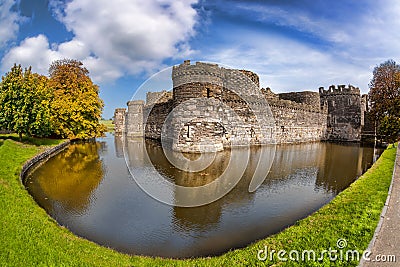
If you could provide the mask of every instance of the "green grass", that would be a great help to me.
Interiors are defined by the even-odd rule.
[[[157,265],[168,266],[231,266],[268,265],[275,264],[281,266],[325,266],[329,265],[344,266],[357,266],[357,261],[350,262],[342,261],[330,262],[328,257],[322,262],[279,262],[276,258],[272,261],[257,261],[257,251],[267,246],[269,250],[278,250],[283,249],[288,252],[293,249],[301,251],[305,249],[320,252],[324,249],[336,248],[336,242],[338,238],[345,238],[348,243],[347,248],[361,251],[367,248],[379,219],[381,210],[386,199],[395,159],[396,148],[388,148],[370,170],[328,204],[312,215],[298,222],[280,233],[257,242],[243,249],[235,250],[218,257],[184,260],[175,260],[125,255],[100,246],[74,235],[66,229],[61,227],[38,206],[19,182],[19,173],[24,162],[43,150],[42,146],[20,143],[7,138],[0,147],[0,265],[25,266],[47,265],[54,266],[153,266]],[[43,141],[32,141],[35,143]]]
[[[107,131],[109,132],[113,132],[115,130],[115,126],[112,121],[113,120],[100,120],[100,124],[102,124],[106,126],[107,127]]]

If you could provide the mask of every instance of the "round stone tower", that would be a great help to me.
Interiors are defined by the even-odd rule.
[[[224,129],[221,123],[221,110],[218,109],[218,103],[222,101],[222,93],[224,81],[224,74],[221,68],[216,64],[212,64],[197,62],[193,66],[188,59],[184,63],[173,67],[172,73],[173,87],[173,110],[171,116],[173,149],[177,151],[188,152],[213,152],[223,150],[222,138],[224,133]]]
[[[183,102],[190,99],[204,97],[208,98],[212,97],[217,99],[221,99],[224,79],[224,74],[221,68],[217,64],[213,64],[198,62],[194,65],[191,65],[189,59],[183,62],[185,63],[173,67],[172,73],[173,87],[173,94],[174,106],[178,105]]]
[[[362,114],[360,89],[351,85],[347,87],[344,85],[337,85],[339,86],[331,85],[327,91],[322,86],[319,90],[321,100],[321,104],[327,104],[328,108],[327,131],[327,139],[337,141],[361,141],[361,130],[364,123]]]

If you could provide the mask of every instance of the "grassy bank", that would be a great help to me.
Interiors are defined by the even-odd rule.
[[[115,130],[115,126],[112,121],[113,120],[100,120],[100,124],[102,124],[106,126],[107,127],[107,131],[109,132],[113,132]]]
[[[17,142],[13,140],[7,139],[0,143],[0,240],[1,244],[0,255],[0,263],[16,266],[36,265],[77,266],[87,265],[96,266],[152,266],[156,265],[171,266],[200,266],[267,265],[279,263],[276,257],[272,260],[261,261],[257,260],[257,252],[267,246],[269,250],[284,250],[288,252],[292,250],[313,250],[318,253],[325,249],[337,249],[336,242],[340,237],[347,241],[346,249],[362,251],[366,248],[373,235],[382,208],[386,198],[391,179],[396,150],[392,148],[387,149],[371,169],[347,189],[340,194],[330,203],[311,216],[299,222],[280,233],[255,243],[243,249],[231,251],[221,256],[204,259],[193,259],[184,261],[125,255],[97,245],[84,239],[77,237],[64,228],[58,226],[54,220],[47,216],[46,212],[38,206],[19,182],[19,173],[24,162],[44,149],[44,146]],[[327,256],[323,261],[317,262],[308,261],[304,262],[298,262],[288,261],[279,266],[292,265],[316,265],[325,266],[329,265],[356,266],[358,262],[337,261],[332,263]],[[55,145],[58,141],[54,143],[41,140],[44,145]]]

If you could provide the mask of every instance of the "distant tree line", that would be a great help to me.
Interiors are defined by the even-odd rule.
[[[32,72],[31,67],[24,69],[19,65],[14,65],[8,73],[3,76],[0,85],[0,129],[7,130],[18,133],[21,139],[23,135],[41,137],[59,137],[73,139],[84,139],[99,136],[106,130],[99,122],[104,104],[99,97],[99,88],[90,79],[88,71],[80,61],[68,59],[54,61],[49,68],[49,77]]]
[[[373,77],[369,85],[370,89],[369,94],[371,109],[369,113],[370,119],[375,122],[377,132],[386,142],[393,143],[398,140],[400,133],[400,66],[394,60],[389,60],[377,66],[376,66],[373,72]]]

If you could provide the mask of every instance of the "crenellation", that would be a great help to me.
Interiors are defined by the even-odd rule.
[[[348,94],[354,94],[358,95],[360,94],[360,90],[359,88],[352,85],[348,85],[346,88],[346,85],[339,85],[336,87],[335,85],[331,85],[328,90],[325,90],[324,87],[320,87],[319,89],[319,93],[323,95],[327,95]]]

